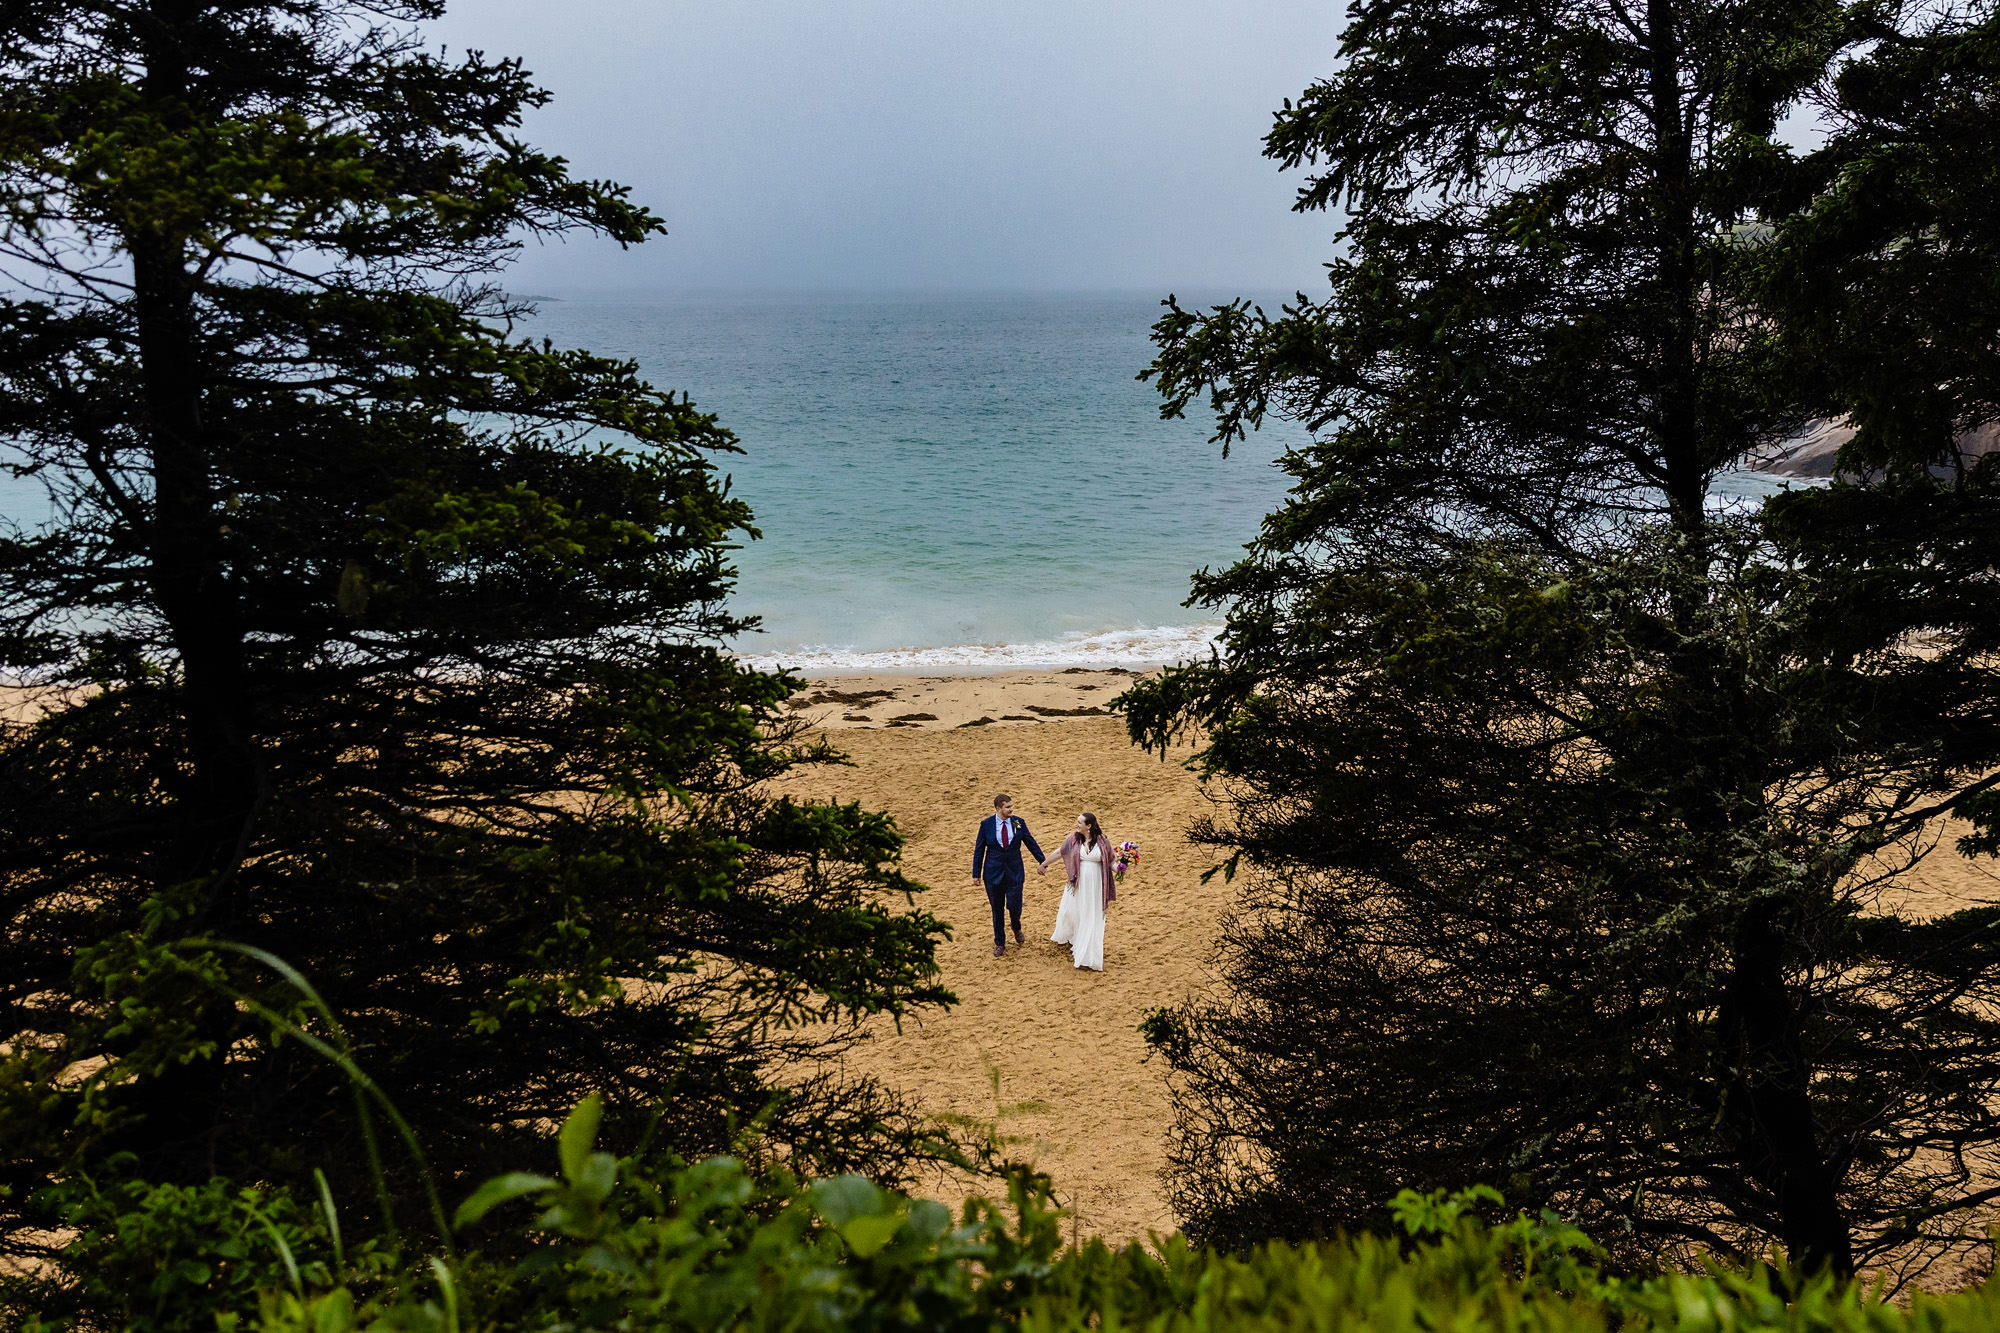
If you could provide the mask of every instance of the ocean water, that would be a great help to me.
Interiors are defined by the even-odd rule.
[[[1154,389],[1134,378],[1152,357],[1148,331],[1160,308],[1146,296],[928,297],[807,295],[545,300],[519,333],[633,360],[656,386],[684,390],[738,435],[744,452],[719,459],[764,535],[735,553],[741,576],[734,608],[762,622],[733,646],[748,659],[812,672],[1153,664],[1203,654],[1220,625],[1183,605],[1193,570],[1232,562],[1286,489],[1274,460],[1303,437],[1295,426],[1274,422],[1223,457],[1204,413],[1162,422]],[[0,476],[0,517],[32,523],[48,512],[37,483]],[[1754,504],[1784,481],[1754,472],[1717,478],[1718,504]]]
[[[1182,605],[1197,567],[1230,563],[1283,495],[1286,478],[1272,465],[1296,430],[1268,430],[1223,457],[1204,417],[1162,422],[1154,389],[1134,379],[1152,358],[1148,331],[1160,308],[1148,297],[736,297],[544,302],[526,332],[634,361],[654,384],[686,391],[740,437],[744,453],[721,460],[765,535],[739,551],[738,611],[760,617],[761,629],[735,645],[746,657],[813,670],[1144,664],[1201,652],[1217,627]]]
[[[1192,571],[1233,561],[1287,488],[1274,460],[1305,437],[1296,425],[1274,421],[1223,456],[1204,411],[1162,422],[1156,390],[1134,378],[1149,362],[1157,300],[1144,297],[735,297],[544,302],[529,331],[560,343],[633,359],[656,385],[684,389],[740,436],[745,452],[726,461],[737,490],[752,504],[765,537],[741,550],[738,610],[761,617],[762,630],[736,645],[751,660],[815,671],[1153,664],[1203,655],[1221,626],[1184,604]],[[1766,474],[1739,471],[1715,479],[1717,508],[1753,505],[1786,483]]]

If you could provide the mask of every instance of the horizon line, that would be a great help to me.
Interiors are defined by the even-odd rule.
[[[644,287],[538,283],[535,291],[518,291],[502,285],[508,296],[519,300],[636,302],[661,299],[794,299],[805,297],[832,299],[872,298],[876,299],[1115,298],[1146,298],[1164,301],[1169,294],[1204,299],[1233,296],[1266,297],[1281,294],[1288,299],[1299,289],[1259,285],[1202,284],[1181,286],[1056,287],[882,286],[726,286],[663,285]]]

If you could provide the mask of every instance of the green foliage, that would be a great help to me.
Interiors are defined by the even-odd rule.
[[[2000,11],[1986,4],[1958,10],[1865,11],[1858,17],[1873,45],[1838,70],[1821,108],[1828,141],[1803,164],[1790,188],[1797,204],[1758,250],[1756,299],[1777,314],[1790,388],[1818,410],[1857,428],[1841,457],[1851,478],[1880,470],[1909,485],[1935,471],[1943,489],[1961,493],[1991,490],[1991,480],[1968,476],[1975,463],[1957,448],[1964,438],[2000,420],[2000,374],[1992,351],[2000,328],[2000,235],[1991,218],[2000,182]]]
[[[1197,577],[1194,598],[1229,617],[1219,656],[1141,684],[1123,700],[1134,738],[1155,747],[1196,735],[1218,813],[1195,827],[1243,895],[1221,943],[1221,984],[1146,1023],[1175,1083],[1172,1197],[1199,1239],[1234,1247],[1387,1223],[1379,1202],[1397,1188],[1483,1184],[1572,1218],[1624,1268],[1784,1247],[1803,1268],[1885,1264],[1905,1278],[1943,1251],[1973,1252],[2000,1145],[2000,970],[1982,911],[1912,925],[1886,908],[1883,891],[1936,841],[1926,822],[1958,807],[1984,821],[2000,749],[1991,516],[1978,469],[1938,486],[1951,431],[1993,419],[1993,9],[1731,0],[1356,2],[1333,73],[1277,115],[1267,154],[1309,172],[1298,206],[1344,210],[1327,289],[1271,313],[1241,301],[1196,313],[1169,300],[1153,369],[1171,415],[1205,399],[1225,444],[1276,411],[1313,431],[1285,464],[1297,486],[1241,562]],[[1899,460],[1886,483],[1733,511],[1713,483],[1814,416],[1873,412],[1855,461]],[[1824,153],[1793,153],[1775,127],[1801,105],[1829,106],[1841,129]]]
[[[1832,488],[1787,496],[1772,506],[1771,527],[1784,549],[1822,581],[1821,634],[1850,643],[1922,642],[1927,658],[1903,657],[1897,671],[1924,678],[1938,717],[1950,720],[1955,761],[1976,770],[1996,746],[1986,665],[2000,642],[2000,607],[1990,578],[2000,497],[2000,454],[1976,452],[2000,442],[2000,228],[1993,223],[2000,190],[2000,12],[1989,4],[1960,11],[1917,11],[1902,23],[1867,15],[1871,48],[1839,69],[1822,110],[1832,132],[1792,185],[1800,204],[1757,250],[1754,295],[1777,318],[1786,388],[1819,413],[1855,427],[1839,458],[1846,476]],[[2000,850],[2000,815],[1991,774],[1982,774],[1955,806],[1974,829],[1959,845],[1968,856]]]
[[[315,1254],[326,1251],[328,1236],[320,1210],[297,1205],[289,1194],[237,1187],[217,1177],[192,1187],[121,1180],[102,1187],[90,1179],[69,1180],[49,1191],[48,1203],[78,1235],[64,1247],[60,1279],[9,1293],[20,1304],[32,1297],[37,1314],[47,1323],[116,1309],[124,1321],[162,1332],[212,1333],[216,1311],[253,1308],[267,1286],[276,1280],[332,1286],[341,1270]],[[383,1257],[370,1245],[349,1256],[357,1272],[384,1271]]]
[[[374,1247],[342,1252],[326,1224],[332,1209],[309,1219],[280,1197],[214,1188],[129,1208],[112,1219],[123,1232],[115,1246],[93,1234],[87,1259],[138,1266],[108,1272],[97,1319],[70,1324],[61,1283],[14,1283],[5,1289],[18,1328],[45,1333],[68,1327],[259,1330],[263,1333],[448,1333],[598,1329],[690,1333],[781,1329],[807,1333],[1147,1328],[1161,1333],[1356,1328],[1405,1333],[1444,1328],[1512,1333],[1591,1333],[1614,1328],[1682,1333],[1986,1333],[2000,1308],[1991,1288],[1894,1307],[1860,1286],[1751,1268],[1632,1280],[1606,1277],[1595,1245],[1553,1215],[1506,1214],[1492,1190],[1400,1194],[1391,1205],[1400,1233],[1262,1246],[1235,1256],[1194,1249],[1179,1235],[1113,1249],[1097,1239],[1066,1251],[1045,1179],[1016,1172],[1005,1208],[972,1199],[959,1214],[848,1174],[804,1185],[783,1172],[756,1174],[723,1157],[654,1178],[637,1163],[595,1150],[596,1107],[586,1102],[563,1125],[556,1178],[517,1173],[482,1185],[456,1214],[460,1241],[520,1227],[528,1241],[497,1247],[516,1259],[468,1249],[455,1257],[391,1259]],[[127,1271],[158,1280],[114,1284]]]
[[[441,11],[435,0],[274,0],[270,3],[29,0],[0,11],[0,465],[47,488],[50,522],[0,534],[0,669],[47,692],[0,722],[0,1137],[0,1253],[31,1257],[50,1248],[49,1182],[129,1178],[200,1191],[210,1179],[302,1189],[310,1162],[376,1227],[438,1228],[423,1197],[372,1193],[370,1120],[354,1118],[340,1050],[415,1127],[445,1181],[487,1176],[588,1090],[601,1091],[606,1123],[691,1158],[728,1150],[892,1178],[950,1145],[875,1084],[843,1078],[835,1058],[863,1018],[948,1002],[933,959],[944,925],[916,907],[892,822],[862,808],[769,799],[762,784],[795,765],[838,761],[784,721],[794,679],[743,669],[723,648],[746,624],[728,612],[731,547],[756,532],[713,461],[735,441],[714,418],[618,361],[522,339],[495,278],[524,237],[583,232],[637,244],[661,232],[657,217],[519,140],[521,116],[547,99],[515,61],[439,53],[413,26]],[[316,980],[319,1005],[269,965],[278,956]]]

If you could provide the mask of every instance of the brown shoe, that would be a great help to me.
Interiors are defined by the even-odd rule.
[[[994,951],[994,957],[1004,957],[1006,951],[1004,945],[996,944]]]
[[[1013,933],[1016,944],[1022,946],[1026,945],[1023,933],[1020,927],[1017,926],[1013,928]]]

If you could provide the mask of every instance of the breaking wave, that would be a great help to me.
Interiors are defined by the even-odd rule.
[[[953,672],[990,671],[1052,667],[1127,668],[1159,666],[1207,657],[1222,630],[1219,622],[1187,626],[1158,626],[1066,635],[1060,638],[1033,642],[858,650],[811,646],[776,652],[738,654],[744,662],[765,670],[784,668],[808,675],[925,671]]]

